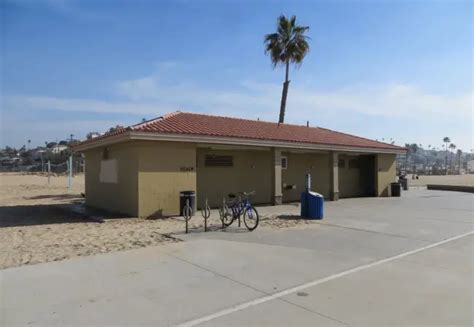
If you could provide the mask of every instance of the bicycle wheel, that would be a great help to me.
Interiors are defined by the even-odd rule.
[[[253,207],[249,207],[245,209],[243,217],[244,217],[244,223],[247,228],[249,231],[253,231],[258,225],[259,221],[259,216],[257,210]]]
[[[233,221],[233,214],[232,212],[227,205],[225,205],[221,208],[220,213],[220,217],[223,224],[223,225],[227,227],[231,225]]]

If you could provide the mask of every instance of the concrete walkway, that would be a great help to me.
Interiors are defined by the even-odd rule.
[[[180,243],[10,269],[0,270],[0,326],[23,325],[201,325],[205,326],[250,325],[258,326],[373,325],[401,324],[406,325],[473,325],[473,287],[473,194],[419,190],[406,192],[402,198],[373,198],[344,200],[326,204],[326,218],[319,224],[277,230],[259,229],[251,233],[236,229],[225,232],[195,233],[181,236],[185,241]],[[287,205],[281,211],[298,210]]]

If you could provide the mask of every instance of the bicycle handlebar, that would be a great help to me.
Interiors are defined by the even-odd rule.
[[[238,192],[237,194],[240,196],[247,198],[250,196],[255,194],[257,192],[253,191],[249,191],[251,192]],[[228,194],[228,198],[232,199],[236,199],[237,197],[236,195],[231,193],[232,194]]]
[[[253,191],[249,191],[251,192],[239,192],[240,195],[247,196],[253,195],[257,192]]]

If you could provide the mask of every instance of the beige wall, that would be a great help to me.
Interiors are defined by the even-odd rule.
[[[395,163],[396,155],[392,154],[378,154],[376,160],[376,168],[377,172],[376,177],[376,187],[377,196],[391,196],[390,183],[395,182],[396,174],[396,165]]]
[[[322,194],[325,198],[329,198],[330,188],[330,158],[329,154],[317,153],[303,154],[283,152],[282,155],[288,157],[288,168],[282,170],[282,181],[283,185],[295,185],[296,189],[289,190],[283,187],[283,202],[299,201],[301,194],[305,189],[305,176],[307,173],[311,173],[312,185],[312,190]]]
[[[125,214],[135,216],[138,214],[138,174],[137,170],[138,162],[136,152],[131,142],[113,145],[107,147],[109,160],[115,160],[116,164],[116,182],[100,182],[101,166],[103,159],[103,148],[93,149],[85,152],[86,163],[85,170],[86,205],[106,210],[112,212]]]
[[[205,197],[208,197],[208,202],[211,207],[219,207],[222,203],[222,198],[230,193],[235,193],[243,191],[256,191],[256,193],[251,199],[252,203],[270,203],[272,191],[272,154],[269,150],[265,151],[261,150],[215,150],[203,148],[198,148],[197,153],[197,184],[198,204],[203,203]],[[218,155],[229,155],[233,156],[233,167],[205,167],[204,162],[205,156],[213,154]]]
[[[134,146],[138,154],[138,183],[139,195],[138,208],[140,217],[161,216],[170,216],[179,214],[179,192],[184,191],[196,191],[196,145],[191,143],[165,142],[142,141],[140,142],[135,142]]]
[[[141,217],[179,215],[179,192],[189,190],[196,191],[196,148],[194,144],[189,143],[136,141],[115,145],[107,146],[109,160],[116,160],[117,166],[117,183],[105,183],[100,181],[100,169],[104,147],[85,152],[86,162],[86,205],[128,215]]]
[[[255,190],[257,194],[251,198],[253,203],[272,203],[272,173],[274,169],[274,158],[270,149],[264,150],[243,149],[239,150],[215,150],[207,148],[198,148],[192,143],[143,141],[136,141],[108,146],[108,159],[116,161],[116,182],[110,182],[114,176],[101,179],[101,163],[103,159],[103,148],[85,151],[86,163],[85,175],[86,183],[86,201],[87,205],[119,213],[142,217],[179,215],[179,192],[188,190],[197,191],[198,208],[206,196],[211,206],[216,207],[221,205],[222,197],[230,193]],[[307,154],[282,152],[288,159],[288,168],[282,170],[282,184],[296,185],[295,189],[288,190],[282,187],[283,201],[299,201],[300,195],[304,190],[304,175],[309,172],[312,176],[312,189],[328,198],[331,190],[330,154],[316,153]],[[377,154],[375,160],[375,187],[377,196],[390,196],[390,183],[395,180],[395,155]],[[361,188],[366,178],[358,170],[348,168],[347,156],[339,155],[346,160],[346,169],[339,168],[339,191],[341,197],[361,196],[365,191]],[[205,167],[204,158],[206,154],[224,154],[233,156],[233,167]]]

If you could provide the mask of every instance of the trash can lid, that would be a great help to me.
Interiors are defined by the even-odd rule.
[[[323,195],[319,193],[313,191],[309,191],[309,194],[314,195],[312,196],[323,197]]]

